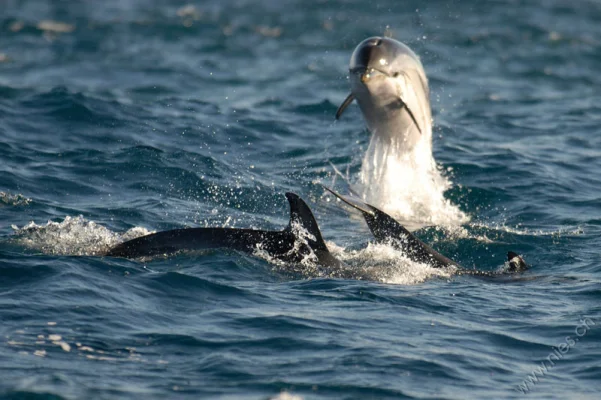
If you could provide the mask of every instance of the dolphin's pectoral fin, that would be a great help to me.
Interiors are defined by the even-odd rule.
[[[343,102],[338,109],[335,116],[335,119],[338,120],[345,110],[352,102],[355,98],[353,94],[354,93],[350,93]]]
[[[406,110],[410,117],[413,122],[417,128],[420,134],[422,134],[421,128],[420,127],[414,115],[411,110],[408,106],[402,99],[403,98],[399,98],[399,100],[401,104],[401,108],[403,108]]]
[[[526,270],[530,267],[529,266],[524,260],[521,256],[514,252],[510,251],[507,254],[508,261],[509,267],[508,271],[511,272],[521,272]]]

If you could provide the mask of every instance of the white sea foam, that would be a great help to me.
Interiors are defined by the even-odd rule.
[[[275,270],[281,273],[293,273],[301,276],[306,279],[319,278],[346,279],[374,281],[383,283],[409,285],[421,283],[431,278],[448,278],[455,272],[455,268],[451,267],[447,269],[434,268],[426,264],[414,262],[408,258],[401,252],[388,245],[380,244],[369,244],[366,248],[359,250],[350,250],[331,242],[327,242],[328,248],[333,255],[344,263],[338,266],[322,266],[318,264],[315,255],[308,256],[299,263],[288,263],[275,259],[259,247],[253,254],[266,260],[272,264]]]
[[[0,192],[0,206],[4,205],[15,206],[26,206],[31,203],[32,199],[26,197],[21,194],[13,194],[1,191]]]
[[[284,272],[299,273],[308,277],[323,277],[328,276],[324,269],[318,263],[318,257],[311,249],[308,241],[317,239],[309,232],[299,223],[295,221],[291,225],[291,229],[296,239],[291,250],[285,256],[294,256],[294,254],[303,254],[302,259],[297,263],[288,263],[271,256],[262,246],[260,242],[253,252],[254,256],[264,259],[274,265],[277,270]]]
[[[333,255],[346,263],[344,277],[375,281],[391,284],[411,285],[421,283],[432,278],[449,278],[455,272],[455,268],[435,268],[427,264],[415,262],[406,257],[404,253],[386,244],[377,244],[369,243],[366,248],[359,250],[352,250],[344,249],[328,241],[328,246]]]
[[[552,230],[538,229],[531,229],[517,225],[512,227],[502,223],[484,223],[480,222],[470,224],[471,227],[476,228],[481,228],[489,230],[494,230],[500,232],[505,232],[517,235],[542,236],[560,237],[563,236],[578,236],[583,234],[584,230],[581,226],[573,227],[565,227]]]
[[[32,249],[38,250],[45,254],[64,255],[94,256],[103,254],[118,243],[151,233],[144,228],[134,227],[122,234],[116,233],[107,228],[92,221],[87,220],[82,216],[72,217],[68,216],[61,222],[48,221],[45,225],[38,225],[33,221],[22,227],[12,226],[15,232],[15,242]]]
[[[5,335],[6,343],[10,346],[20,350],[20,354],[25,355],[31,354],[39,357],[56,356],[56,347],[60,348],[63,352],[73,354],[73,356],[79,356],[100,361],[119,362],[135,362],[163,364],[167,364],[167,361],[160,359],[159,360],[143,358],[135,347],[127,347],[119,349],[114,349],[106,351],[93,348],[78,341],[76,337],[71,337],[67,339],[60,335],[56,334],[49,334],[45,342],[43,333],[37,335],[29,330],[17,330]]]

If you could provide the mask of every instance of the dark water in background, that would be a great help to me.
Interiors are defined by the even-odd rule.
[[[598,398],[601,374],[601,254],[601,75],[601,4],[591,1],[400,2],[330,1],[233,1],[192,3],[161,1],[4,1],[0,5],[0,387],[1,398],[332,398],[522,398],[526,390],[530,398]],[[454,183],[446,195],[472,219],[454,231],[422,229],[417,234],[462,264],[492,271],[500,267],[506,250],[516,249],[534,266],[516,279],[497,280],[442,276],[400,263],[391,249],[366,244],[370,234],[358,218],[332,202],[314,181],[333,182],[331,163],[355,177],[369,139],[355,105],[334,125],[335,109],[348,93],[347,62],[354,47],[361,39],[387,30],[418,52],[429,76],[435,124],[435,156]],[[288,223],[284,192],[291,190],[308,200],[330,245],[357,265],[365,279],[326,277],[318,270],[290,268],[225,250],[178,256],[144,263],[93,256],[129,234],[186,226],[228,226],[278,229]]]

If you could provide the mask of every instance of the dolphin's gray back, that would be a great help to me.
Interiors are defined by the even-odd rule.
[[[318,265],[332,267],[339,266],[343,264],[330,253],[323,239],[316,220],[307,204],[297,195],[293,193],[286,193],[290,208],[290,221],[287,227],[281,231],[275,231],[229,228],[198,228],[178,229],[160,232],[137,238],[120,244],[109,250],[105,255],[116,257],[134,258],[154,256],[164,254],[170,254],[180,251],[192,251],[209,249],[224,248],[245,252],[251,254],[258,250],[266,251],[273,258],[287,262],[301,262],[312,253],[316,256]]]
[[[228,248],[245,252],[253,252],[260,245],[264,245],[267,251],[274,250],[279,254],[291,250],[294,240],[291,233],[283,231],[265,231],[246,229],[222,228],[189,228],[187,229],[178,229],[160,232],[137,238],[123,243],[111,249],[106,256],[133,258],[168,254],[184,250],[199,250],[219,248]]]

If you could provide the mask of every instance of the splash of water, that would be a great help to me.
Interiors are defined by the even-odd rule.
[[[26,206],[31,203],[32,199],[26,197],[21,194],[13,194],[1,191],[0,192],[0,206],[4,205],[15,206]]]
[[[457,268],[451,267],[443,269],[433,267],[427,264],[415,262],[407,258],[405,254],[388,245],[370,243],[366,248],[359,250],[350,250],[340,246],[328,240],[327,245],[331,253],[343,263],[335,267],[331,266],[327,267],[321,266],[317,263],[317,259],[312,253],[306,257],[299,263],[289,263],[273,258],[259,246],[252,255],[265,259],[272,264],[274,270],[280,273],[301,275],[304,279],[324,278],[374,281],[389,284],[410,285],[418,284],[432,278],[450,278]],[[300,246],[307,243],[301,236],[298,240]]]
[[[295,254],[302,254],[302,259],[297,263],[288,263],[272,256],[264,249],[260,242],[253,251],[254,256],[264,259],[274,265],[276,269],[282,272],[290,272],[300,274],[307,277],[326,277],[327,273],[318,263],[318,257],[310,247],[309,240],[315,241],[317,239],[299,223],[295,220],[290,226],[295,238],[294,246],[284,255],[291,256]]]
[[[418,284],[433,278],[441,278],[448,279],[455,273],[456,267],[442,268],[435,268],[425,263],[418,263],[407,258],[406,254],[386,244],[369,243],[366,248],[359,250],[349,250],[328,242],[329,249],[335,256],[347,264],[341,272],[342,277],[355,279],[375,281],[389,284],[410,285]]]
[[[434,277],[449,278],[453,271],[433,268],[426,264],[422,264],[411,261],[402,253],[387,245],[381,244],[370,244],[363,250],[348,250],[329,241],[327,245],[333,255],[345,263],[337,267],[324,267],[318,264],[317,256],[310,250],[309,240],[316,240],[301,224],[293,223],[291,227],[297,239],[291,252],[303,254],[302,260],[297,263],[288,263],[272,258],[259,244],[253,254],[271,263],[277,272],[297,274],[305,278],[337,278],[375,281],[392,284],[417,284]],[[48,221],[44,226],[32,222],[20,228],[13,225],[15,236],[13,241],[25,247],[37,250],[45,254],[57,255],[100,256],[119,243],[152,233],[144,228],[136,227],[120,234],[81,216],[73,217],[68,216],[61,222]]]
[[[40,251],[45,254],[60,255],[95,256],[103,255],[112,247],[124,241],[152,233],[144,228],[134,227],[122,234],[115,233],[109,229],[94,222],[87,220],[82,216],[72,217],[68,216],[61,222],[48,221],[46,225],[38,225],[33,221],[21,228],[14,225],[12,227],[15,232],[15,242],[26,247]]]
[[[432,225],[456,226],[469,222],[470,218],[455,205],[444,197],[444,192],[452,186],[450,181],[436,164],[431,151],[431,144],[426,140],[421,140],[409,151],[403,150],[403,143],[396,143],[374,134],[364,158],[359,178],[357,191],[362,194],[365,201],[378,207],[406,224],[409,229],[415,229],[423,226]]]

